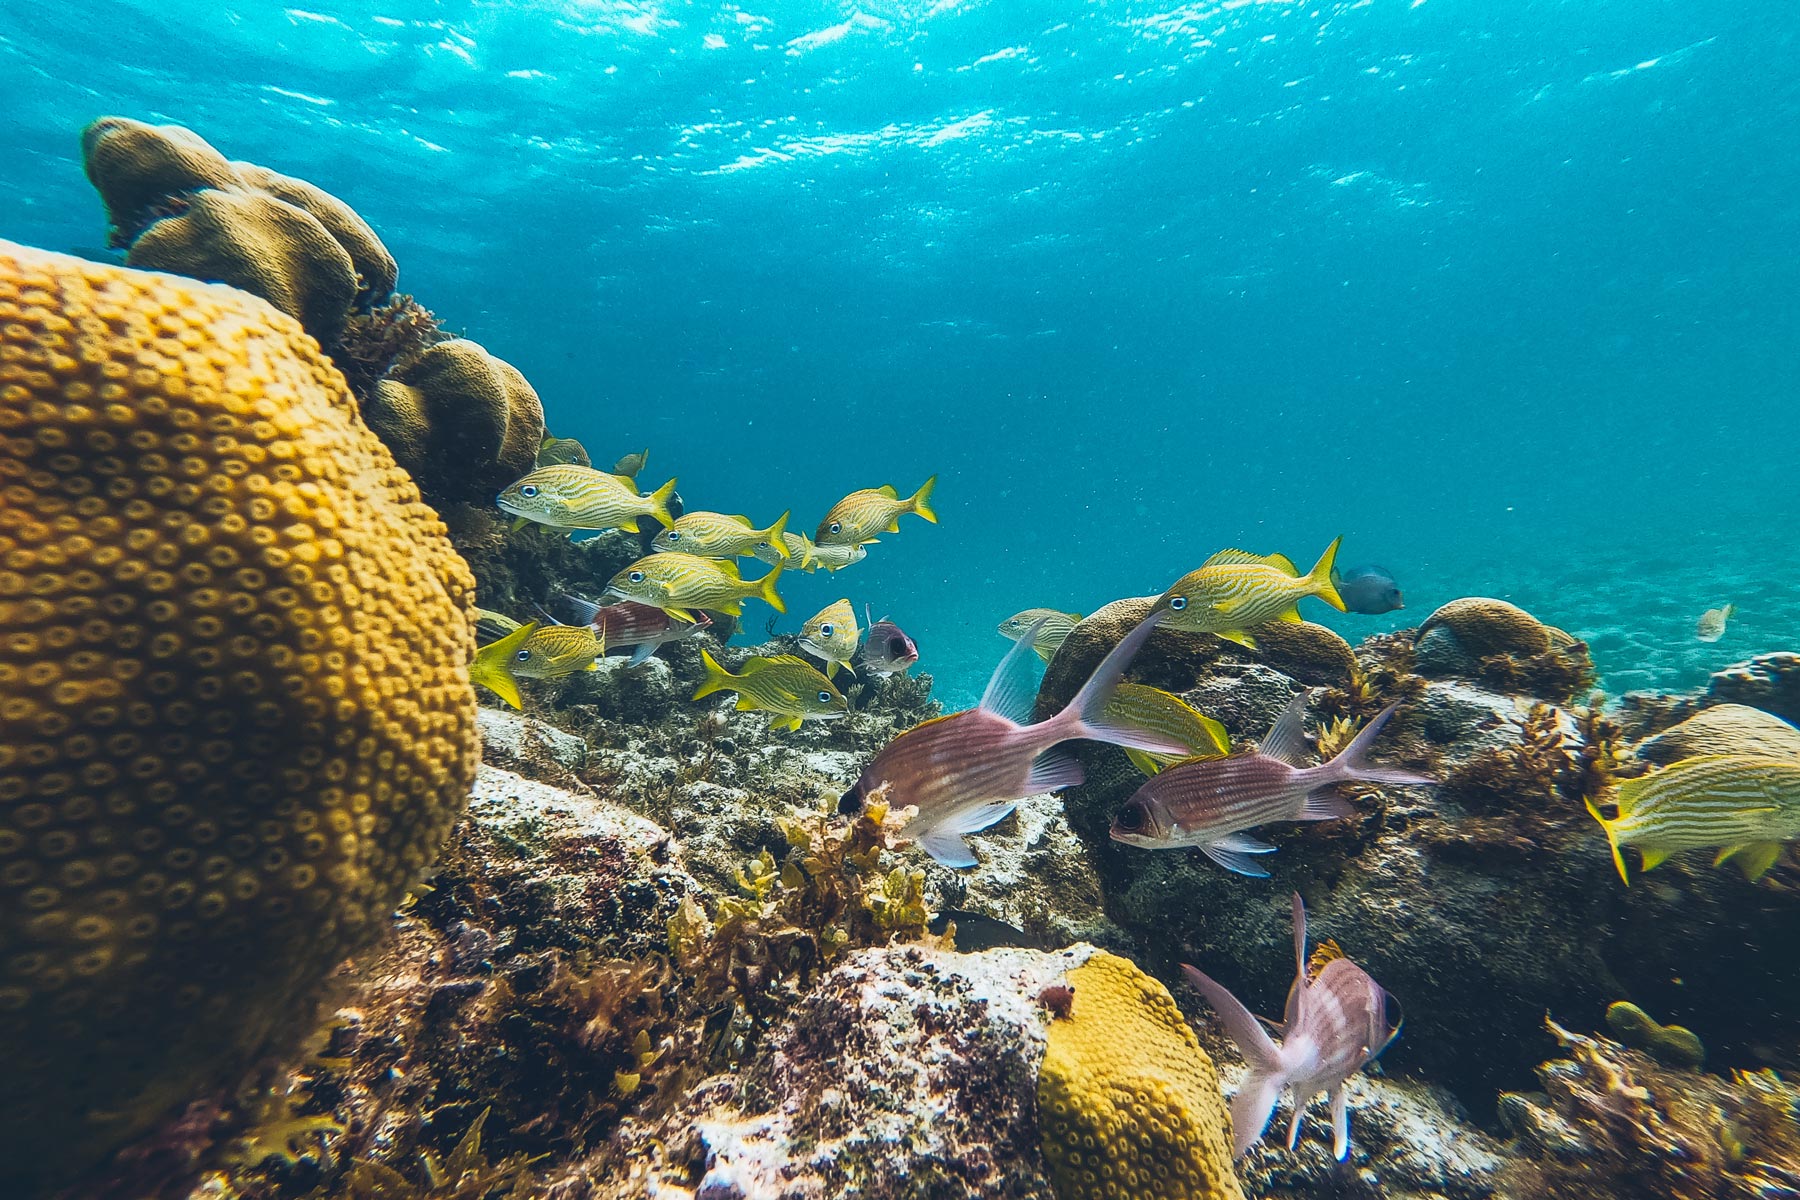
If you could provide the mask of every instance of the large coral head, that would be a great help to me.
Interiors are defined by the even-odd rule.
[[[371,942],[404,892],[432,863],[465,801],[479,753],[470,680],[472,579],[412,482],[362,423],[340,376],[293,319],[233,289],[96,264],[0,242],[0,889],[0,1196],[29,1197],[72,1178],[203,1091],[230,1083],[264,1052],[306,1032],[311,1000],[334,965]]]

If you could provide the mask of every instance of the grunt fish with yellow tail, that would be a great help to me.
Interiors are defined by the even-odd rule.
[[[1125,753],[1134,766],[1145,775],[1155,775],[1167,767],[1192,758],[1219,758],[1230,752],[1229,734],[1221,723],[1199,712],[1180,697],[1161,689],[1145,685],[1120,682],[1106,708],[1107,715],[1121,724],[1165,734],[1184,745],[1187,753],[1176,755],[1155,754],[1129,747]]]
[[[1641,777],[1619,783],[1609,802],[1587,801],[1588,812],[1603,826],[1620,879],[1630,884],[1622,850],[1627,844],[1639,847],[1642,870],[1648,871],[1682,850],[1716,848],[1715,867],[1733,858],[1747,879],[1756,880],[1778,860],[1784,843],[1800,837],[1800,761],[1766,756],[1727,754],[1688,758]]]
[[[557,437],[545,432],[535,462],[536,468],[558,465],[574,465],[591,468],[592,464],[588,452],[578,439]]]
[[[674,522],[666,505],[677,483],[673,478],[649,496],[641,496],[618,477],[586,467],[564,464],[538,468],[510,485],[496,497],[498,507],[517,518],[546,526],[558,532],[594,531],[618,528],[637,531],[641,517],[649,517],[666,526]]]
[[[826,677],[834,677],[839,668],[848,664],[854,656],[860,639],[860,634],[855,621],[853,609],[848,599],[840,599],[819,612],[804,624],[800,637],[800,644],[810,653],[826,662]]]
[[[516,710],[523,707],[517,684],[518,679],[559,679],[583,670],[594,670],[603,650],[594,632],[589,626],[547,625],[534,621],[479,649],[470,665],[470,681],[492,690]]]
[[[757,581],[743,581],[733,560],[704,558],[670,550],[640,559],[618,572],[609,582],[607,594],[660,608],[678,621],[693,621],[690,610],[703,609],[740,617],[743,599],[758,598],[781,612],[787,611],[775,587],[784,569],[778,564]]]
[[[685,513],[652,539],[651,549],[656,552],[679,551],[710,558],[725,558],[755,555],[759,545],[778,547],[777,558],[784,560],[789,556],[783,536],[789,515],[785,513],[767,528],[755,529],[747,517],[699,511]]]
[[[903,831],[937,861],[951,867],[971,867],[978,862],[964,836],[993,825],[1011,812],[1022,798],[1082,783],[1084,773],[1077,759],[1056,749],[1063,742],[1085,738],[1160,753],[1181,753],[1186,747],[1166,735],[1129,728],[1114,721],[1104,709],[1128,662],[1155,629],[1154,616],[1126,635],[1103,660],[1061,713],[1029,725],[1037,691],[1029,639],[1022,638],[1000,662],[977,708],[932,719],[899,735],[868,764],[840,801],[840,811],[852,811],[883,787],[893,808],[916,806],[917,811]]]
[[[910,497],[900,498],[892,485],[852,492],[832,506],[814,534],[813,541],[818,546],[855,546],[873,540],[876,534],[883,532],[899,532],[898,517],[909,512],[935,524],[938,518],[928,503],[938,477],[933,475]]]
[[[1301,574],[1290,559],[1280,554],[1260,556],[1236,549],[1223,550],[1209,558],[1201,567],[1181,578],[1157,600],[1152,612],[1164,614],[1163,626],[1184,631],[1211,633],[1254,650],[1256,644],[1252,628],[1275,621],[1299,622],[1298,601],[1312,596],[1343,612],[1347,607],[1337,591],[1331,574],[1341,538],[1332,542],[1309,573]]]
[[[793,568],[808,573],[822,569],[834,573],[846,566],[862,561],[867,555],[866,545],[875,544],[875,539],[856,545],[817,546],[805,535],[788,532],[783,534],[782,542]],[[780,552],[772,542],[759,542],[753,552],[759,560],[772,564],[780,560]]]
[[[1082,615],[1048,608],[1031,608],[1015,614],[999,624],[997,632],[1010,640],[1017,641],[1034,627],[1039,631],[1033,637],[1032,647],[1047,664],[1082,619]]]
[[[763,711],[772,715],[771,727],[798,730],[805,719],[839,719],[848,713],[848,701],[827,678],[814,667],[795,656],[754,656],[745,661],[740,675],[723,668],[704,648],[701,653],[705,677],[693,697],[696,701],[716,692],[729,691],[737,694],[736,708],[741,711]]]

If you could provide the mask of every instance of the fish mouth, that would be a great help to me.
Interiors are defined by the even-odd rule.
[[[1109,829],[1110,838],[1114,841],[1141,848],[1152,849],[1157,848],[1158,843],[1156,839],[1143,833],[1128,833],[1114,826]]]

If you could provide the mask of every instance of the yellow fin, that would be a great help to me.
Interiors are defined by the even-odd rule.
[[[1672,852],[1666,849],[1646,847],[1640,847],[1641,863],[1641,870],[1648,871],[1666,861]]]
[[[734,676],[713,659],[708,650],[703,647],[702,652],[704,677],[700,686],[693,695],[691,699],[698,700],[717,691],[735,689]]]
[[[877,489],[878,494],[890,499],[898,499],[897,490],[891,485],[883,485]]]
[[[1306,578],[1312,589],[1312,594],[1339,611],[1349,611],[1338,592],[1334,580],[1335,559],[1342,540],[1341,535],[1329,545]]]
[[[1235,643],[1248,649],[1254,650],[1258,647],[1253,635],[1244,630],[1225,630],[1223,631],[1214,631],[1216,636]]]
[[[757,581],[754,593],[778,612],[785,613],[787,607],[775,589],[784,569],[784,564],[776,563],[769,573]],[[740,615],[738,611],[730,615]]]
[[[510,528],[510,532],[517,532],[533,522],[529,518],[522,516],[516,516],[512,522]]]
[[[723,573],[733,580],[741,581],[741,570],[733,559],[709,560]]]
[[[1778,841],[1742,844],[1722,849],[1715,858],[1713,866],[1720,866],[1727,860],[1735,857],[1739,868],[1747,880],[1754,882],[1769,870],[1780,857],[1783,847]]]
[[[514,652],[542,626],[542,621],[533,621],[521,626],[504,637],[478,650],[469,667],[469,676],[472,683],[488,688],[516,710],[522,710],[522,698],[510,667]]]
[[[665,608],[663,610],[667,616],[673,620],[685,623],[693,623],[694,619],[686,610],[679,608]]]
[[[1153,776],[1157,774],[1163,769],[1163,765],[1156,757],[1145,751],[1135,748],[1126,748],[1125,752],[1132,765],[1141,773],[1147,776]]]
[[[914,514],[932,523],[937,523],[937,515],[929,502],[938,477],[934,474],[925,481],[914,495],[909,498],[908,504]]]
[[[1602,827],[1606,835],[1614,863],[1622,881],[1629,887],[1629,878],[1624,858],[1612,823],[1602,816],[1594,800],[1590,798],[1584,801],[1588,812]]]
[[[676,487],[676,478],[671,478],[648,497],[651,507],[649,515],[666,527],[674,525],[674,519],[666,506]]]
[[[1204,561],[1202,567],[1226,565],[1256,565],[1273,567],[1297,578],[1300,573],[1292,560],[1283,554],[1259,555],[1239,549],[1229,548],[1218,552]]]
[[[1276,621],[1291,623],[1304,623],[1304,620],[1298,611],[1297,607],[1292,607],[1277,615]]]

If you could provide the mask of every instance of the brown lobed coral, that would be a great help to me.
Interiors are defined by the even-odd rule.
[[[436,857],[466,798],[479,750],[470,683],[472,578],[411,481],[361,422],[341,377],[294,321],[242,292],[0,244],[0,723],[0,1053],[9,1081],[0,1094],[0,1192],[25,1196],[80,1171],[202,1090],[229,1083],[270,1046],[304,1029],[310,999],[331,967],[381,933],[388,913]]]

